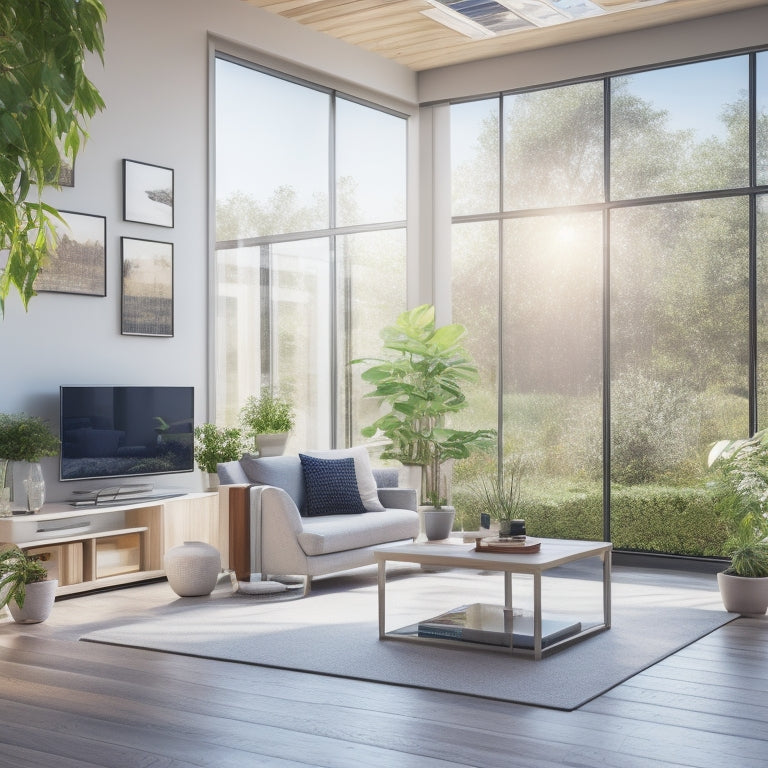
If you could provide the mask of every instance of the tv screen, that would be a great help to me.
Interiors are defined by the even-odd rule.
[[[154,386],[99,387],[89,386],[61,386],[60,391],[61,480],[73,480],[150,475],[193,471],[193,466],[194,387]]]

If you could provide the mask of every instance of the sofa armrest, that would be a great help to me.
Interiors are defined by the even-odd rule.
[[[378,495],[379,499],[385,508],[405,509],[417,511],[417,494],[415,489],[396,487],[398,488],[378,488]]]

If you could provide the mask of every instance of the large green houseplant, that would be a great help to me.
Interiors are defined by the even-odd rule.
[[[444,474],[445,462],[467,458],[473,449],[495,445],[495,431],[486,429],[472,431],[453,429],[446,425],[446,417],[462,410],[468,406],[463,386],[476,380],[479,372],[461,343],[468,329],[457,323],[436,327],[434,306],[423,305],[400,314],[393,325],[384,328],[381,333],[386,357],[360,359],[351,362],[374,364],[362,373],[362,380],[374,387],[365,397],[377,399],[387,411],[374,422],[362,430],[363,436],[370,438],[379,433],[390,441],[381,458],[397,460],[406,465],[422,467],[422,503],[438,508],[448,503]]]
[[[720,510],[726,517],[731,535],[725,544],[723,554],[730,558],[730,566],[723,572],[718,574],[718,580],[725,607],[730,611],[749,615],[764,614],[768,607],[768,430],[761,430],[750,438],[719,441],[709,453],[709,465],[719,470]]]
[[[103,56],[104,44],[103,23],[107,14],[100,0],[4,0],[0,5],[0,198],[0,252],[8,251],[7,261],[0,274],[0,311],[4,313],[6,299],[13,286],[18,292],[26,309],[34,291],[34,281],[48,254],[51,220],[60,218],[56,209],[41,200],[45,186],[57,186],[63,160],[73,165],[86,133],[85,121],[105,106],[97,89],[85,75],[83,66],[88,51]]]

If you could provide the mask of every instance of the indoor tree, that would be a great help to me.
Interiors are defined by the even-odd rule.
[[[0,276],[0,310],[4,313],[6,300],[12,287],[16,288],[26,309],[34,292],[34,281],[47,256],[51,236],[50,221],[60,218],[56,209],[41,199],[46,186],[58,186],[63,160],[72,165],[86,136],[85,121],[105,106],[98,90],[85,75],[83,65],[88,52],[98,54],[103,62],[105,10],[100,0],[2,0],[0,9],[0,251],[8,251],[8,257]]]

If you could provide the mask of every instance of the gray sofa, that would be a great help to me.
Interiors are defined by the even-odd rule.
[[[246,581],[255,573],[265,579],[275,576],[305,576],[305,595],[309,592],[312,577],[373,564],[373,548],[413,541],[419,534],[416,490],[397,487],[397,470],[371,470],[365,447],[308,453],[303,456],[254,457],[246,455],[240,461],[218,464],[218,476],[228,498],[230,530],[230,560],[239,580]],[[313,461],[312,468],[342,465],[355,474],[353,479],[322,478],[319,482],[308,471],[307,462]],[[357,493],[352,511],[344,506],[348,491],[353,494]],[[322,510],[317,513],[318,488]]]

